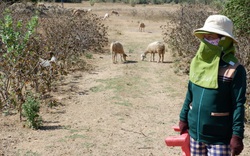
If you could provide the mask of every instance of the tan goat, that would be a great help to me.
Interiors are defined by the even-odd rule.
[[[139,31],[142,32],[143,32],[145,28],[145,24],[142,22],[140,22],[139,25]]]
[[[112,42],[110,46],[111,56],[112,56],[112,60],[114,64],[118,62],[117,59],[117,54],[120,54],[121,62],[126,62],[126,58],[127,56],[124,52],[123,46],[120,42],[116,41],[114,42]]]
[[[165,47],[164,43],[157,41],[150,43],[147,47],[145,52],[142,55],[141,53],[141,58],[142,62],[146,57],[146,56],[149,52],[151,54],[150,59],[149,61],[151,62],[155,60],[155,54],[157,53],[159,54],[159,58],[158,63],[161,62],[163,63],[164,61]]]

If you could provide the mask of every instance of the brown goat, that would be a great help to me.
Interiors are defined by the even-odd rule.
[[[145,28],[145,24],[142,22],[140,22],[139,25],[139,31],[142,32],[143,32]]]
[[[119,13],[116,11],[112,10],[111,14],[113,14],[119,16]]]

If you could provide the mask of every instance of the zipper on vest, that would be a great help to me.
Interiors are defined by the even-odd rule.
[[[199,130],[200,132],[200,116],[201,112],[200,111],[202,106],[202,102],[205,89],[202,90],[200,101],[199,104],[198,112],[197,121],[197,141],[201,140],[200,139]]]

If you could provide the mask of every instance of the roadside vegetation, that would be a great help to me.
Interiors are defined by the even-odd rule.
[[[101,19],[97,18],[97,14],[87,13],[83,16],[72,16],[72,10],[65,9],[57,6],[52,6],[48,8],[42,8],[38,7],[32,3],[18,3],[10,4],[0,2],[1,11],[0,16],[0,41],[1,46],[0,53],[1,62],[0,77],[0,109],[5,115],[19,112],[21,122],[23,114],[22,108],[28,109],[34,107],[30,101],[26,107],[21,106],[28,100],[30,96],[37,95],[42,101],[46,99],[62,77],[67,74],[76,70],[88,70],[92,67],[84,60],[91,57],[89,52],[102,52],[102,48],[108,43],[107,32],[107,27],[101,23]],[[28,116],[31,114],[38,114],[39,110],[33,113],[25,113],[25,119],[30,120]],[[32,128],[38,128],[40,124],[36,124],[32,123]],[[51,61],[53,56],[56,61]]]
[[[91,58],[91,52],[103,52],[103,48],[108,44],[108,36],[107,31],[108,27],[103,24],[101,19],[95,14],[88,12],[81,16],[72,16],[72,10],[64,8],[60,6],[51,6],[48,8],[41,8],[36,6],[37,0],[31,0],[30,2],[20,3],[15,3],[15,0],[10,3],[0,2],[0,57],[1,61],[0,78],[0,110],[6,114],[10,114],[19,112],[21,122],[23,117],[31,123],[29,127],[38,128],[41,124],[41,119],[39,115],[39,108],[38,104],[47,98],[49,94],[58,83],[61,78],[71,72],[77,70],[88,70],[92,67],[86,63],[85,59]],[[195,54],[200,43],[192,34],[193,29],[202,27],[206,18],[210,15],[220,13],[225,15],[232,19],[235,24],[235,35],[239,41],[237,53],[241,63],[246,67],[247,71],[250,71],[249,40],[249,25],[250,21],[249,12],[249,4],[248,0],[155,0],[148,1],[144,0],[130,0],[120,1],[112,0],[109,2],[116,3],[123,2],[129,4],[133,7],[139,4],[154,4],[175,3],[181,6],[179,10],[166,14],[164,11],[164,17],[168,16],[170,22],[166,25],[161,26],[163,40],[168,44],[174,60],[176,74],[188,74],[190,61]],[[51,60],[51,54],[57,59],[56,63],[52,63],[45,67],[41,65],[41,58],[47,60]],[[25,111],[35,107],[35,111],[31,115],[38,118],[29,119],[29,113],[22,113]],[[250,117],[248,102],[246,104],[246,121],[249,121]],[[90,5],[104,1],[90,0]],[[30,97],[38,97],[37,101],[32,101]],[[67,2],[79,3],[82,1],[68,1]],[[246,95],[250,96],[249,88]]]
[[[174,58],[175,68],[176,73],[181,74],[189,74],[189,65],[197,50],[199,45],[199,40],[195,38],[192,33],[194,29],[202,27],[207,17],[212,14],[222,14],[228,16],[234,23],[234,33],[239,42],[236,48],[237,51],[236,54],[240,61],[245,67],[247,71],[250,71],[250,48],[249,44],[250,40],[250,24],[250,19],[249,15],[250,11],[249,9],[250,5],[247,0],[229,0],[225,1],[221,1],[220,3],[215,3],[211,1],[210,5],[205,5],[201,3],[197,4],[191,3],[186,4],[181,4],[181,9],[171,14],[171,22],[167,25],[161,26],[165,42],[170,44],[171,51]],[[250,119],[249,100],[247,100],[246,105],[246,120],[248,123]],[[247,91],[247,99],[250,99],[250,91],[248,86]],[[250,78],[248,75],[247,81],[249,87]]]

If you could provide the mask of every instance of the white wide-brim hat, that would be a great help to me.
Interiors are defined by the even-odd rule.
[[[229,37],[236,43],[238,42],[235,38],[233,34],[233,22],[227,17],[223,15],[210,15],[206,20],[204,26],[201,28],[194,30],[194,35],[199,38],[202,39],[204,34],[205,33],[207,32],[214,33]]]

